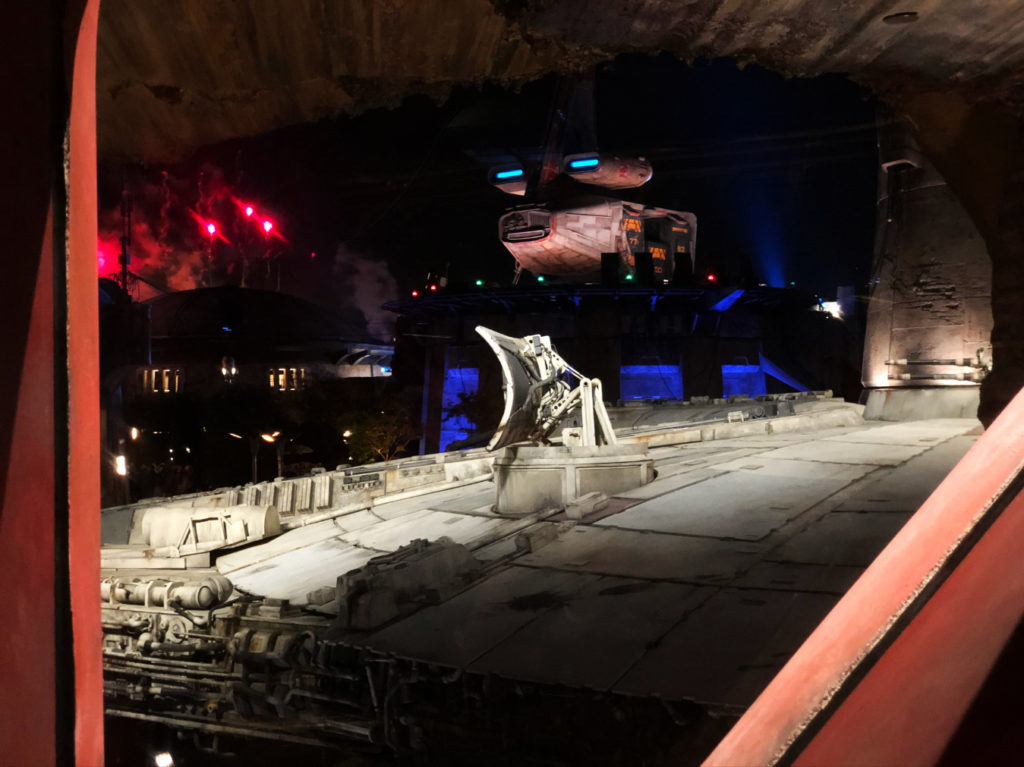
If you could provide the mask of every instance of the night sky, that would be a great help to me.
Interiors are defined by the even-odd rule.
[[[497,219],[505,208],[524,202],[487,185],[486,168],[495,158],[539,154],[554,107],[561,103],[567,116],[565,151],[591,149],[647,156],[655,170],[647,186],[618,195],[628,200],[695,213],[698,219],[697,247],[716,262],[727,279],[782,285],[790,282],[831,297],[838,285],[864,284],[870,268],[875,209],[876,162],[873,101],[864,89],[839,76],[790,80],[751,65],[740,71],[730,60],[690,66],[669,56],[625,55],[595,71],[592,111],[577,89],[575,99],[557,103],[558,79],[553,75],[514,92],[496,87],[456,88],[443,105],[421,97],[408,98],[400,108],[291,128],[204,149],[174,166],[124,167],[101,163],[101,275],[116,268],[121,178],[135,197],[132,269],[155,283],[179,290],[197,286],[203,275],[201,259],[209,244],[201,224],[215,220],[219,230],[212,247],[215,282],[239,282],[241,253],[248,256],[247,285],[282,289],[339,311],[353,337],[389,335],[389,315],[376,307],[424,283],[427,272],[448,272],[452,285],[482,279],[507,285],[515,263],[497,240]],[[274,222],[274,238],[261,237],[238,203],[248,203]]]

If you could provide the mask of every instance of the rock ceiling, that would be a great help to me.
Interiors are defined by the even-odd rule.
[[[730,57],[801,77],[839,71],[892,94],[908,88],[961,91],[1019,107],[1024,89],[1024,7],[1016,0],[584,0],[149,0],[102,0],[97,91],[101,156],[153,161],[174,158],[198,146],[397,102],[415,92],[443,98],[453,85],[492,82],[516,85],[547,73],[610,58],[619,53],[669,51],[683,58]]]

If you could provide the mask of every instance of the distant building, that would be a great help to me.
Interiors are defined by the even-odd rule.
[[[856,327],[823,312],[813,296],[797,289],[660,286],[550,285],[525,289],[444,291],[394,302],[386,306],[400,315],[396,333],[395,373],[406,385],[420,387],[423,433],[420,448],[425,453],[484,444],[503,409],[502,381],[496,359],[473,329],[480,324],[512,337],[538,333],[550,336],[555,347],[585,375],[602,379],[605,400],[677,400],[699,396],[720,397],[828,389],[855,401],[859,392]]]
[[[104,500],[112,503],[149,495],[168,495],[277,475],[292,465],[295,471],[306,471],[317,465],[333,466],[347,459],[344,428],[330,422],[350,404],[363,402],[386,382],[390,371],[391,347],[347,340],[336,318],[327,310],[298,298],[275,292],[226,286],[167,294],[142,304],[132,304],[123,293],[101,282],[101,307],[105,444],[110,453],[104,463]]]

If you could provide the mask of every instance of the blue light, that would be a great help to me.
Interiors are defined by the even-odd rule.
[[[744,290],[740,289],[733,292],[719,301],[710,308],[714,311],[727,311],[737,300],[743,296]]]
[[[230,327],[226,326],[222,326],[222,331],[225,332],[232,332],[232,330]]]
[[[381,366],[380,368],[380,372],[384,375],[390,375],[392,371],[392,368],[387,366]]]
[[[598,158],[590,158],[586,159],[572,160],[569,165],[571,169],[577,169],[594,168],[598,166],[600,162]]]
[[[507,170],[498,172],[495,177],[500,180],[505,179],[519,177],[523,175],[523,169],[514,169],[512,170]]]
[[[770,375],[789,387],[797,391],[809,391],[809,388],[797,380],[767,358],[761,353],[760,358],[761,367],[766,374]]]
[[[683,399],[683,391],[682,372],[680,366],[662,365],[625,365],[620,368],[620,399]]]
[[[460,404],[464,399],[477,393],[479,388],[479,368],[448,368],[445,372],[442,400],[442,416],[440,440],[441,452],[445,451],[452,442],[465,440],[477,426],[464,415],[450,415],[450,410]]]
[[[782,222],[785,214],[784,202],[788,193],[781,182],[758,178],[748,178],[739,193],[746,209],[740,219],[741,223],[738,234],[745,246],[752,254],[759,281],[780,289],[788,284],[785,274],[789,267],[785,254],[793,233],[783,229]]]
[[[766,388],[765,375],[760,365],[721,365],[722,374],[723,396],[727,397],[745,395],[750,397],[766,394]]]

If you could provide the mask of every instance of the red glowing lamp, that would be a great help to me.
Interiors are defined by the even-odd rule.
[[[419,292],[417,290],[414,290],[410,292],[412,297],[417,297],[419,296]]]
[[[437,285],[435,284],[430,284],[429,288],[431,292],[436,292],[437,288]]]
[[[711,282],[715,282],[716,278],[715,274],[711,273],[710,272],[707,276],[707,281]]]
[[[247,217],[251,217],[253,215],[254,211],[253,206],[249,205],[245,207],[244,212]]]
[[[273,223],[269,220],[264,220],[262,224],[263,229],[266,234],[268,234],[272,231],[273,227]]]
[[[217,228],[214,223],[210,222],[205,227],[207,232],[210,236],[214,236],[217,232]]]

